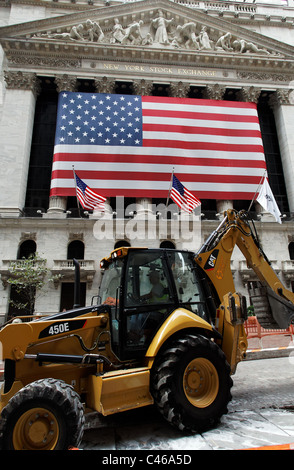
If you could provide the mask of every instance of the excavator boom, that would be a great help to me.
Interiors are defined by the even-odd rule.
[[[247,212],[230,209],[225,212],[223,221],[202,246],[196,255],[195,260],[204,270],[214,287],[220,300],[229,292],[235,292],[234,282],[231,267],[231,259],[234,248],[238,247],[246,259],[248,267],[252,268],[259,281],[252,283],[248,286],[250,301],[254,307],[254,311],[262,327],[267,328],[275,328],[286,329],[294,320],[294,293],[286,289],[274,271],[248,221]]]

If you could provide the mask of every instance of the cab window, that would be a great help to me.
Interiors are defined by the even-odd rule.
[[[206,304],[204,296],[197,275],[191,254],[187,252],[178,252],[174,251],[169,255],[171,267],[176,288],[179,304],[181,306],[193,311],[196,314],[205,319],[207,319]]]
[[[111,263],[107,269],[103,272],[102,277],[100,288],[101,304],[115,304],[117,296],[117,290],[120,285],[123,264],[121,260],[117,259]]]
[[[126,286],[125,299],[124,303],[125,307],[131,307],[136,305],[149,304],[172,303],[173,301],[168,280],[168,275],[165,261],[159,253],[146,252],[144,253],[134,253],[130,256],[126,274]]]
[[[118,322],[117,315],[119,304],[119,290],[121,282],[123,263],[120,259],[115,259],[109,266],[102,275],[102,277],[99,294],[101,298],[101,303],[108,305],[111,307],[110,321],[111,319],[112,343],[113,347],[118,346],[119,341],[118,334]]]
[[[125,283],[126,287],[124,299],[124,317],[126,328],[126,349],[131,354],[132,351],[144,351],[150,342],[152,338],[165,319],[170,313],[174,306],[174,302],[167,267],[166,260],[161,253],[149,251],[135,251],[130,253],[126,272]]]

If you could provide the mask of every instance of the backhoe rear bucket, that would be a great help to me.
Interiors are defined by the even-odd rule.
[[[270,288],[259,283],[252,283],[249,289],[250,302],[254,308],[254,312],[261,326],[266,329],[287,329],[292,322],[294,322],[294,305],[276,293]]]

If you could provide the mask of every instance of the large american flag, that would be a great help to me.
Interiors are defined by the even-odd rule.
[[[51,196],[69,196],[75,194],[72,165],[87,185],[105,197],[117,196],[166,198],[173,167],[180,181],[201,199],[252,199],[266,167],[261,135],[256,105],[252,103],[132,95],[61,92],[59,98],[51,187]]]

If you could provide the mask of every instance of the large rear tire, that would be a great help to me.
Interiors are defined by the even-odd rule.
[[[82,404],[78,395],[71,386],[60,380],[50,378],[48,379],[42,379],[27,385],[14,395],[2,411],[0,423],[0,449],[7,450],[67,450],[70,446],[78,447],[83,436],[84,424],[84,413]]]
[[[166,420],[181,431],[199,433],[216,426],[223,414],[227,413],[227,406],[232,397],[230,390],[233,384],[230,374],[230,367],[227,362],[224,354],[217,344],[202,336],[187,335],[172,342],[160,355],[156,360],[152,378],[152,392],[156,405]]]

